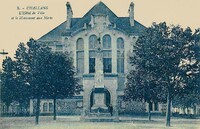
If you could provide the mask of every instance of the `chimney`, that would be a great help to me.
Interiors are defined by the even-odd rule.
[[[67,19],[66,29],[70,29],[71,25],[71,20],[73,16],[73,12],[71,6],[69,2],[67,2],[66,5],[67,16],[66,21]]]
[[[134,3],[132,1],[130,4],[129,11],[128,9],[129,13],[130,25],[133,26],[134,26]]]

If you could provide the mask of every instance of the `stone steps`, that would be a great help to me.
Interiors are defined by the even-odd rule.
[[[116,117],[106,117],[104,116],[96,117],[92,116],[94,117],[85,117],[84,120],[86,122],[112,122],[116,121]]]
[[[111,117],[111,114],[109,113],[91,113],[87,116],[92,117]]]

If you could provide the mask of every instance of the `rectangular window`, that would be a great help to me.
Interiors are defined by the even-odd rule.
[[[112,56],[111,51],[104,51],[103,54],[103,69],[104,73],[111,73],[112,71],[112,57],[111,59]]]
[[[89,73],[95,73],[95,58],[89,58]]]
[[[90,51],[89,54],[89,73],[95,73],[95,52],[94,51]]]
[[[121,53],[119,50],[117,53],[117,72],[120,73],[124,73],[124,53]]]
[[[49,103],[49,112],[53,112],[53,103]]]
[[[154,105],[154,111],[158,111],[158,102],[155,102]]]
[[[83,51],[79,51],[78,53],[77,51],[77,63],[76,61],[77,67],[77,73],[84,73],[84,52]]]
[[[43,106],[43,112],[47,112],[47,105],[48,107],[47,103],[44,103]]]

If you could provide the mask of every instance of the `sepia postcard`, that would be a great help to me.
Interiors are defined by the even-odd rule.
[[[2,0],[0,7],[0,30],[1,34],[0,43],[0,93],[1,97],[0,106],[0,129],[119,129],[123,128],[130,129],[148,129],[146,128],[159,129],[169,128],[178,129],[200,129],[200,62],[199,54],[200,48],[200,0],[194,0],[105,0]]]

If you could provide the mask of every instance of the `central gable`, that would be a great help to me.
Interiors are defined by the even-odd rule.
[[[134,19],[134,26],[131,26],[130,21],[130,17],[119,17],[108,8],[104,3],[100,1],[99,3],[98,3],[94,6],[81,18],[75,18],[71,17],[69,21],[69,19],[65,21],[55,28],[44,35],[40,38],[37,40],[43,41],[41,40],[56,41],[60,41],[62,36],[72,36],[86,29],[90,26],[93,27],[92,24],[92,20],[94,24],[94,22],[98,22],[98,23],[103,20],[104,20],[105,24],[113,29],[118,30],[129,35],[136,35],[138,36],[142,34],[146,27],[141,24]],[[67,23],[69,22],[71,23],[70,28],[66,29]],[[96,21],[99,17],[100,21]]]
[[[87,24],[89,24],[91,20],[91,16],[95,16],[100,15],[108,16],[109,17],[109,21],[112,23],[115,23],[117,21],[118,17],[102,2],[100,2],[97,4],[84,15],[73,27],[72,25],[71,31],[74,31],[84,26],[85,22]]]

